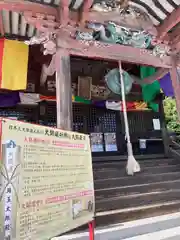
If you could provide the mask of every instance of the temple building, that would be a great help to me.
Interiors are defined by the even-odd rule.
[[[179,145],[171,145],[166,127],[163,106],[163,100],[165,96],[176,97],[177,112],[180,117],[180,89],[179,78],[180,56],[180,34],[179,30],[180,14],[180,2],[176,0],[158,1],[140,0],[126,1],[90,1],[72,0],[68,6],[67,0],[41,1],[10,2],[1,1],[0,30],[2,38],[0,44],[0,117],[6,117],[37,124],[90,134],[96,202],[96,210],[95,221],[97,226],[104,226],[141,218],[161,215],[178,211],[180,205],[179,184],[180,180]],[[129,174],[126,170],[127,160],[130,152],[140,165],[140,169]]]

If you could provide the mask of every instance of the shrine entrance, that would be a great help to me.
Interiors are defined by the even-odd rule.
[[[105,82],[105,76],[109,70],[117,67],[117,63],[110,61],[102,61],[84,58],[71,57],[71,77],[72,101],[72,114],[73,118],[72,125],[72,130],[83,133],[90,134],[93,161],[125,160],[127,154],[125,134],[124,122],[121,105],[120,107],[114,110],[112,105],[114,101],[121,103],[121,96],[114,94],[109,90]],[[128,117],[130,129],[130,133],[133,145],[134,154],[143,159],[146,159],[152,157],[164,156],[168,146],[165,145],[166,140],[163,131],[167,131],[164,128],[164,117],[162,109],[161,111],[162,98],[157,99],[160,111],[156,112],[149,108],[143,103],[142,88],[137,84],[133,84],[131,92],[127,95]],[[42,124],[54,127],[57,119],[56,102],[45,100],[39,104],[40,106],[40,116]],[[40,91],[43,94],[52,98],[56,96],[55,75],[47,77],[47,81]],[[138,67],[131,64],[124,64],[124,68],[131,68],[131,72],[138,76]],[[109,159],[110,155],[113,159]],[[135,109],[135,104],[137,105]]]
[[[157,96],[155,101],[159,106],[159,111],[155,112],[143,104],[141,87],[137,84],[133,84],[132,90],[127,96],[128,116],[131,139],[135,158],[139,161],[142,171],[134,176],[127,176],[125,168],[127,160],[127,153],[123,115],[120,105],[116,109],[112,102],[121,103],[121,97],[111,93],[105,84],[104,77],[110,70],[117,66],[117,62],[94,60],[72,57],[71,62],[72,113],[73,119],[71,124],[74,131],[90,134],[92,151],[92,156],[94,172],[94,179],[96,198],[96,222],[97,226],[112,224],[148,216],[155,214],[166,213],[170,211],[176,211],[180,204],[178,199],[179,195],[179,164],[177,161],[167,157],[168,144],[166,144],[167,139],[163,113],[162,108],[162,95]],[[22,121],[26,121],[47,126],[56,127],[57,123],[56,96],[56,87],[55,74],[48,77],[44,85],[40,85],[40,74],[38,70],[44,64],[49,61],[49,57],[44,57],[37,46],[30,47],[27,90],[20,93],[20,102],[13,107],[0,107],[0,116],[5,117],[15,118]],[[124,64],[123,67],[127,70],[131,68],[130,72],[138,77],[138,67],[131,64]],[[131,213],[129,215],[129,207],[132,207]],[[38,53],[39,58],[35,57]],[[149,198],[152,200],[150,205]]]

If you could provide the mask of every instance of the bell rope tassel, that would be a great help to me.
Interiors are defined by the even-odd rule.
[[[136,160],[133,154],[132,144],[131,144],[129,131],[129,127],[127,115],[127,110],[125,96],[125,89],[123,76],[123,72],[120,60],[119,62],[120,79],[121,85],[121,94],[122,96],[123,112],[124,119],[125,131],[127,143],[127,147],[128,157],[126,168],[126,170],[128,175],[134,175],[135,172],[140,172],[140,166],[138,162]]]

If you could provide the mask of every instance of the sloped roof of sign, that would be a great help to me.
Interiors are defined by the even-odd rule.
[[[153,22],[156,26],[160,24],[172,13],[174,9],[177,9],[180,5],[180,0],[131,0],[128,5],[136,7],[149,14],[149,15]],[[33,36],[36,32],[36,29],[32,26],[27,23],[22,15],[18,13],[5,10],[3,10],[2,13],[2,25],[4,30],[5,36],[9,36],[11,37],[16,36],[14,37],[19,36],[23,38],[29,38]],[[59,4],[61,0],[32,0],[28,2],[32,2],[50,6],[57,7]],[[75,10],[79,9],[81,6],[83,2],[83,0],[69,0],[69,5],[70,9]],[[95,0],[94,3],[99,3],[109,1],[114,1],[112,0]]]

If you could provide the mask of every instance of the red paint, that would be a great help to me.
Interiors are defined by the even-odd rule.
[[[167,17],[161,25],[157,27],[158,31],[158,39],[163,40],[166,36],[169,31],[180,22],[180,7],[179,7],[173,11],[170,15],[171,16]]]
[[[64,31],[64,29],[59,30],[59,39],[63,36],[64,41],[58,41],[57,44],[59,48],[63,49],[63,48],[68,50],[71,55],[86,57],[88,57],[94,59],[94,58],[111,60],[118,61],[120,60],[124,62],[129,62],[137,64],[148,65],[158,67],[166,68],[170,68],[171,66],[171,60],[169,56],[167,56],[162,59],[158,57],[153,55],[151,50],[136,48],[134,48],[130,46],[126,46],[118,44],[107,44],[102,42],[94,41],[78,41],[74,39],[69,37],[70,33],[69,29],[67,27]],[[72,35],[72,30],[71,33]]]
[[[171,33],[169,33],[170,42],[171,40],[173,42],[175,39],[176,38],[180,36],[180,27],[177,26]]]
[[[98,42],[92,42],[88,43],[85,41],[77,41],[73,39],[67,38],[65,45],[64,46],[62,42],[60,42],[58,46],[63,48],[66,47],[70,54],[77,56],[88,57],[94,59],[94,58],[99,59],[103,59],[119,61],[120,60],[125,62],[129,62],[137,64],[148,65],[158,67],[166,68],[170,68],[171,66],[171,60],[168,56],[163,58],[163,60],[156,56],[152,55],[152,51],[144,49],[134,48],[129,46],[125,46],[118,44],[106,44]],[[65,41],[65,36],[64,39]]]
[[[170,34],[169,35],[171,40],[171,44],[172,48],[176,50],[178,52],[180,49],[180,28],[178,27]]]
[[[37,17],[30,16],[29,13],[30,12],[25,12],[24,15],[25,19],[28,23],[32,25],[36,28],[40,30],[49,31],[50,29],[55,30],[59,25],[60,24],[56,22],[51,20],[45,20],[41,18]]]
[[[60,12],[59,10],[60,18],[60,24],[64,26],[65,25],[66,25],[70,22],[69,13],[69,1],[65,0],[61,0],[60,3]]]
[[[89,223],[88,222],[89,232],[89,240],[95,240],[94,235],[94,221],[93,221]]]
[[[81,14],[80,20],[82,23],[86,23],[84,22],[88,19],[89,11],[90,9],[93,4],[94,0],[84,0]]]

